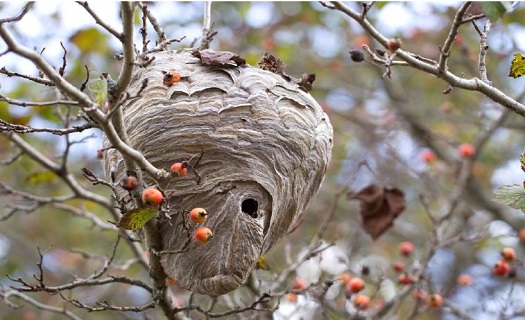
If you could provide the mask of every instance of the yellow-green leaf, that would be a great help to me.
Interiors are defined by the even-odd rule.
[[[516,53],[512,62],[511,65],[509,76],[510,77],[516,78],[520,77],[525,74],[525,57],[520,53]]]
[[[145,225],[150,219],[154,217],[158,210],[151,208],[144,208],[142,209],[138,208],[129,211],[124,214],[120,219],[116,225],[118,227],[123,229],[136,231]]]
[[[261,269],[266,271],[271,270],[271,269],[267,261],[267,260],[266,256],[262,255],[257,260],[255,268],[257,269]]]
[[[107,37],[109,37],[104,33],[103,33],[93,26],[92,28],[83,29],[75,33],[69,40],[78,47],[83,54],[88,53],[98,53],[102,55],[105,55],[109,53],[109,46]]]
[[[107,81],[104,79],[94,79],[89,82],[88,87],[91,94],[93,98],[98,105],[102,105],[106,99],[107,95]]]
[[[520,156],[520,162],[522,171],[524,171],[525,173],[525,149],[524,151]]]
[[[45,171],[41,172],[37,172],[32,174],[27,178],[27,182],[31,184],[53,181],[53,180],[57,179],[57,176],[52,172],[48,171]]]

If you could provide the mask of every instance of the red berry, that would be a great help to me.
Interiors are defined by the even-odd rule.
[[[213,233],[212,232],[209,228],[204,227],[200,227],[196,229],[194,233],[194,237],[197,241],[202,243],[207,244],[212,237],[213,237]]]
[[[187,163],[185,162],[176,162],[178,163],[174,163],[171,167],[171,171],[178,174],[179,177],[184,177],[187,173]]]
[[[443,299],[441,295],[436,293],[431,295],[430,295],[427,301],[427,305],[431,306],[429,307],[434,307],[436,308],[441,307],[443,303]]]
[[[473,145],[469,143],[462,143],[464,144],[460,144],[458,148],[458,151],[461,157],[465,159],[467,158],[471,158],[475,155],[476,151]]]
[[[392,266],[395,271],[398,272],[402,272],[405,268],[405,264],[403,262],[397,261],[398,262],[394,262]]]
[[[401,48],[401,40],[398,38],[392,38],[390,39],[389,39],[387,44],[388,48],[391,52],[394,52]]]
[[[370,299],[368,296],[360,294],[356,296],[353,302],[355,307],[358,309],[363,310],[367,310],[370,306]]]
[[[358,277],[354,277],[347,283],[346,290],[347,294],[350,295],[356,293],[357,293],[363,290],[365,286],[365,284],[364,280]]]
[[[421,157],[427,164],[431,164],[435,162],[437,158],[436,154],[432,151],[430,150],[426,150],[421,153]]]
[[[404,274],[400,274],[398,278],[398,282],[402,285],[410,285],[410,284],[414,283],[414,278],[410,275],[406,273],[402,273]]]
[[[407,257],[409,257],[412,253],[414,250],[414,246],[411,242],[407,241],[406,241],[399,243],[399,252],[402,256]]]
[[[195,208],[190,211],[190,219],[195,223],[202,223],[206,221],[208,217],[208,215],[205,209],[201,208]]]
[[[121,184],[122,188],[128,191],[130,191],[136,189],[139,184],[138,179],[134,176],[126,176],[126,177],[122,179],[122,183]]]
[[[500,276],[504,276],[509,272],[510,268],[510,267],[507,262],[499,260],[494,266],[493,269],[493,273],[496,275]]]
[[[307,284],[305,280],[301,278],[295,278],[293,288],[295,290],[300,291],[304,290],[307,286]]]
[[[457,280],[457,284],[463,286],[468,286],[472,285],[473,281],[471,276],[467,274],[463,274],[459,276],[458,276]]]
[[[424,289],[420,289],[420,288],[418,289],[414,289],[412,292],[412,297],[416,300],[422,301],[426,301],[428,298],[428,294]]]
[[[163,201],[163,197],[162,193],[158,190],[154,188],[148,188],[143,191],[142,196],[142,200],[146,205],[150,206],[155,207],[159,206],[162,202]]]
[[[104,157],[104,150],[102,149],[98,149],[97,152],[97,158],[99,159],[103,159]]]
[[[515,260],[517,255],[515,250],[514,249],[509,247],[505,247],[501,252],[502,259],[508,262]]]

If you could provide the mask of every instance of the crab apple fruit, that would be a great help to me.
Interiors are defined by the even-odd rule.
[[[297,294],[293,293],[288,293],[286,296],[288,301],[292,303],[296,302],[298,297],[297,298]]]
[[[412,254],[414,250],[414,246],[411,242],[407,241],[406,241],[399,243],[399,252],[402,256],[407,257],[408,257]]]
[[[422,301],[426,301],[428,298],[428,293],[424,289],[418,288],[420,289],[414,289],[412,292],[412,296],[415,300]]]
[[[516,252],[513,248],[507,247],[505,247],[501,252],[502,259],[508,262],[515,260],[517,255],[516,256]]]
[[[346,290],[347,294],[350,295],[356,293],[357,293],[363,290],[365,286],[365,284],[364,280],[358,277],[354,277],[347,283]]]
[[[360,50],[353,50],[349,51],[351,58],[352,61],[356,62],[360,62],[364,61],[365,57],[363,52]]]
[[[148,188],[143,191],[142,196],[142,200],[146,205],[150,206],[155,207],[159,206],[162,202],[163,201],[163,197],[162,193],[158,190],[154,188]]]
[[[126,177],[122,179],[122,183],[121,184],[122,188],[128,191],[130,191],[136,189],[139,184],[138,179],[134,176],[126,176]]]
[[[443,297],[439,294],[436,293],[429,296],[427,301],[427,305],[431,307],[437,308],[442,306],[443,302]]]
[[[213,237],[213,233],[212,232],[209,228],[205,227],[200,227],[196,229],[194,233],[194,237],[197,241],[202,243],[207,244],[212,237]]]
[[[368,296],[361,294],[356,296],[353,302],[355,307],[358,309],[363,310],[367,310],[370,306],[370,299]]]
[[[97,152],[97,158],[99,159],[103,159],[104,157],[104,150],[102,149],[98,149]]]
[[[190,219],[195,223],[202,223],[206,221],[208,217],[208,215],[205,209],[201,208],[195,208],[190,211]]]
[[[509,272],[510,268],[509,264],[507,262],[499,260],[493,267],[493,272],[495,275],[502,276],[506,275]]]
[[[398,38],[392,38],[390,39],[389,39],[387,44],[388,48],[391,52],[394,52],[401,48],[401,40]]]
[[[437,158],[436,154],[432,151],[430,150],[426,150],[421,153],[421,157],[427,164],[431,164],[435,162]]]
[[[301,291],[305,289],[306,289],[307,285],[306,281],[304,279],[300,278],[295,278],[293,288],[294,290]]]
[[[405,268],[405,264],[403,262],[397,261],[395,262],[394,262],[392,266],[395,271],[398,272],[402,272]]]
[[[187,166],[186,162],[176,162],[178,163],[174,163],[170,168],[172,172],[174,172],[178,173],[179,177],[184,177],[187,173]]]
[[[402,285],[410,285],[410,284],[414,283],[414,278],[410,275],[406,273],[402,273],[404,274],[400,274],[398,278],[398,282]]]
[[[476,151],[473,145],[469,143],[463,143],[458,146],[458,151],[461,157],[465,159],[470,158],[471,158],[475,155]]]
[[[340,280],[343,285],[344,285],[348,284],[353,277],[352,276],[349,272],[345,272],[341,274],[338,279]]]
[[[463,286],[468,286],[472,285],[473,281],[471,276],[467,274],[462,274],[458,276],[457,280],[457,284]]]
[[[165,72],[163,79],[163,84],[169,87],[173,85],[175,83],[180,81],[181,80],[181,76],[178,72],[174,71],[168,71],[170,72]]]

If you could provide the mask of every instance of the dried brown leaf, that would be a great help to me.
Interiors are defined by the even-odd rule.
[[[207,49],[205,50],[194,50],[192,53],[193,56],[199,58],[203,66],[212,66],[231,67],[235,67],[243,65],[247,62],[242,58],[238,55],[231,52],[223,51],[215,51]]]
[[[350,192],[347,199],[355,199],[360,201],[360,213],[362,220],[362,226],[365,232],[367,233],[375,240],[393,225],[394,221],[406,207],[406,203],[404,193],[399,189],[392,187],[373,184],[368,186],[356,193]]]

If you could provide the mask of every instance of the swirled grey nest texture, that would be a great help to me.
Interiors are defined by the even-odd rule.
[[[194,57],[188,49],[177,52],[159,52],[149,66],[136,69],[130,87],[130,93],[137,93],[146,77],[149,81],[140,98],[130,101],[124,108],[124,120],[132,146],[141,152],[155,167],[168,169],[175,162],[192,159],[193,164],[204,150],[196,169],[201,181],[191,168],[184,178],[175,178],[165,191],[169,198],[171,221],[161,219],[160,234],[164,250],[181,251],[180,253],[164,254],[161,260],[166,273],[181,286],[200,293],[216,296],[232,291],[244,282],[255,265],[258,257],[269,250],[301,216],[322,182],[331,154],[333,131],[328,118],[319,105],[309,94],[279,75],[252,66],[202,66],[199,59]],[[214,236],[208,244],[197,243],[184,226],[187,222],[187,212],[195,207],[205,208],[210,216],[204,225],[213,231]],[[118,180],[126,173],[123,163],[117,152],[111,151],[106,159],[106,170],[115,172]],[[162,83],[165,71],[177,71],[183,79],[169,87]]]

